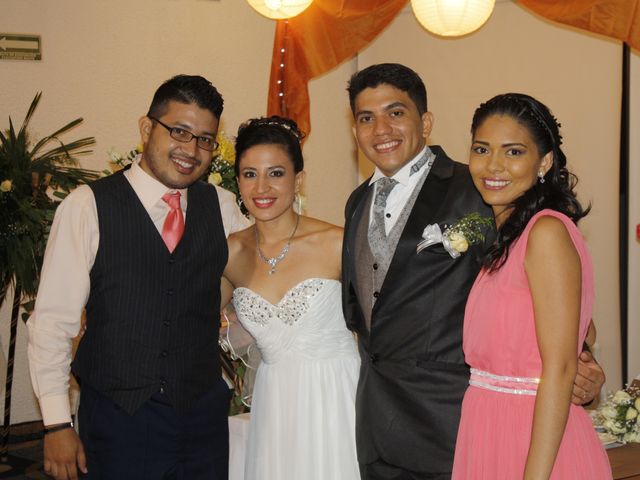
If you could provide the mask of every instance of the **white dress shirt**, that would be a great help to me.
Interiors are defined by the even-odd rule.
[[[398,183],[391,191],[386,201],[385,214],[385,229],[387,236],[395,225],[408,200],[422,176],[428,174],[428,168],[423,167],[415,174],[411,176],[411,167],[421,159],[427,151],[426,145],[411,161],[406,164],[390,178],[395,179]],[[369,183],[369,185],[375,184],[376,181],[386,176],[379,170],[377,166]],[[373,209],[374,203],[371,201],[371,208],[369,214],[370,224],[374,222],[373,213]],[[374,196],[377,191],[377,185],[375,185],[376,190]]]
[[[70,365],[72,358],[72,340],[79,332],[82,314],[90,293],[90,272],[93,266],[99,243],[99,229],[95,198],[89,186],[83,185],[73,191],[57,208],[46,249],[35,308],[27,324],[28,334],[28,355],[33,388],[39,401],[45,425],[69,422],[71,418],[69,396]],[[145,172],[136,161],[124,174],[160,234],[169,208],[161,197],[170,190]],[[217,187],[225,231],[226,234],[248,227],[249,222],[239,211],[233,193]],[[186,188],[181,193],[181,207],[186,220],[188,200]]]
[[[219,186],[215,186],[216,190],[217,190],[221,213],[226,237],[235,232],[243,230],[252,225],[252,221],[243,215],[237,203],[235,194]]]

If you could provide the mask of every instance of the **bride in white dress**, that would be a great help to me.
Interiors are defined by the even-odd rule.
[[[360,362],[353,336],[346,328],[342,312],[340,279],[342,228],[294,212],[293,204],[304,175],[300,142],[302,135],[293,121],[277,117],[251,120],[240,127],[236,143],[236,173],[243,202],[255,219],[255,225],[229,237],[229,260],[223,279],[223,300],[231,297],[239,320],[255,339],[262,357],[254,385],[250,428],[245,469],[245,480],[359,480],[355,443],[355,394]]]

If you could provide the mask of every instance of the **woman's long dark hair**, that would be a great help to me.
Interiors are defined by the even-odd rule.
[[[576,223],[589,212],[590,207],[585,210],[577,199],[574,189],[578,178],[566,169],[566,157],[561,148],[562,140],[559,130],[560,125],[547,107],[531,96],[515,93],[508,93],[496,96],[479,106],[474,115],[471,128],[472,137],[488,117],[498,115],[511,117],[528,130],[541,157],[552,151],[552,166],[544,176],[544,182],[538,181],[512,203],[513,210],[510,215],[499,228],[496,242],[489,248],[484,260],[484,265],[490,272],[499,269],[507,259],[511,245],[522,233],[530,219],[538,212],[544,209],[552,209],[566,215]]]

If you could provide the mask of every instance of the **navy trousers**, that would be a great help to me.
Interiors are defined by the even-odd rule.
[[[156,392],[132,417],[107,397],[86,384],[82,384],[79,417],[80,436],[86,452],[88,473],[82,478],[91,480],[228,480],[228,413],[230,394],[226,383],[221,379],[219,384],[198,400],[187,413],[178,414],[168,402],[165,395]]]

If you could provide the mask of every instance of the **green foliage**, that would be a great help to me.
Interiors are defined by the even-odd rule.
[[[217,155],[213,158],[210,170],[205,179],[211,183],[217,184],[223,188],[230,191],[236,195],[236,198],[239,198],[240,194],[233,164],[219,155]],[[216,173],[221,177],[215,177],[216,182],[213,180]]]
[[[0,134],[0,305],[13,281],[28,298],[36,294],[41,266],[47,239],[57,205],[72,189],[99,177],[99,173],[77,167],[77,157],[92,152],[86,148],[96,143],[93,137],[82,138],[66,144],[58,138],[82,122],[82,117],[74,120],[32,145],[28,130],[29,123],[40,100],[41,93],[37,93],[18,132],[9,116],[9,129]]]
[[[476,212],[473,212],[462,217],[455,225],[451,226],[446,229],[447,234],[458,233],[462,234],[470,245],[472,245],[483,241],[485,237],[484,234],[484,230],[491,228],[494,222],[492,218],[483,216]]]
[[[234,391],[231,399],[229,411],[230,416],[236,415],[250,411],[249,407],[243,402],[242,390],[246,371],[246,367],[240,359],[233,360],[231,359],[231,365],[233,366],[234,376]],[[233,358],[226,352],[222,352],[222,354],[230,358]]]

